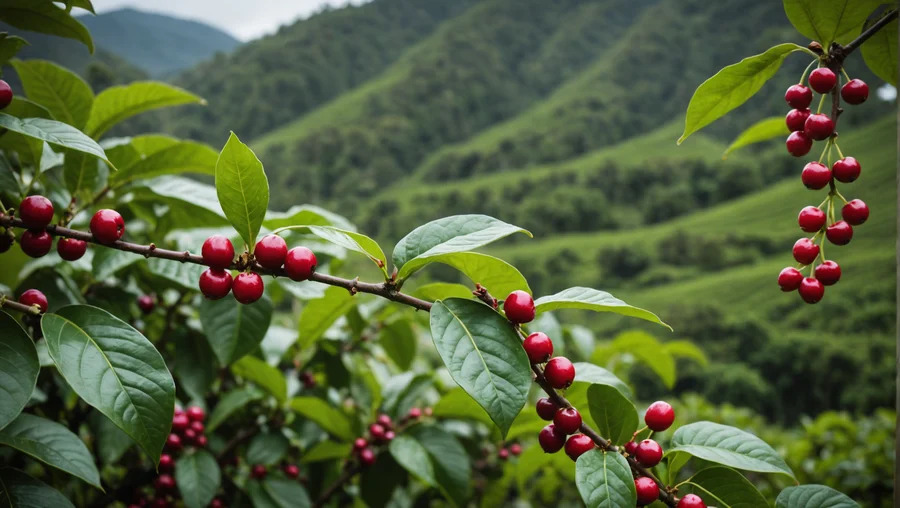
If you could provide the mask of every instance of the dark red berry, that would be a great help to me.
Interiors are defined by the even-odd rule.
[[[295,479],[299,477],[300,471],[298,466],[294,464],[288,464],[283,467],[284,474],[290,478]]]
[[[786,147],[788,152],[795,157],[801,157],[807,154],[811,149],[813,142],[804,132],[797,131],[799,132],[792,132],[788,137],[786,141]]]
[[[372,439],[379,442],[384,440],[386,432],[385,428],[378,424],[374,423],[369,426],[369,433]]]
[[[197,421],[192,421],[190,424],[190,428],[199,435],[203,433],[205,429],[205,427],[201,420],[200,422],[199,420]]]
[[[317,264],[317,260],[315,254],[309,249],[305,247],[295,247],[287,252],[284,263],[284,269],[289,278],[295,281],[303,281],[309,279],[315,271]]]
[[[62,259],[68,261],[75,261],[81,258],[86,253],[87,245],[85,241],[69,238],[59,238],[57,241],[57,252]]]
[[[196,447],[200,448],[204,448],[206,447],[208,443],[208,439],[206,435],[199,435],[194,439],[194,443]]]
[[[828,138],[834,133],[834,124],[831,118],[824,114],[811,114],[804,123],[804,133],[809,139],[820,141]]]
[[[628,441],[624,446],[625,452],[630,456],[634,456],[637,450],[637,443],[633,441]]]
[[[783,292],[790,292],[798,289],[803,279],[803,276],[800,271],[792,267],[787,267],[781,271],[778,277],[778,284]]]
[[[856,180],[859,176],[861,172],[861,167],[858,161],[853,157],[846,157],[836,161],[832,166],[832,172],[835,179],[843,183],[850,183]]]
[[[170,508],[174,506],[173,502],[168,499],[164,497],[159,497],[155,499],[151,503],[152,508]]]
[[[674,410],[671,405],[663,401],[657,401],[650,405],[645,413],[644,420],[648,427],[655,432],[662,432],[666,430],[674,423],[675,416]]]
[[[553,419],[554,424],[557,429],[567,434],[573,434],[579,431],[582,423],[582,418],[579,412],[574,408],[568,407],[570,408],[560,408],[556,413]]]
[[[211,501],[208,508],[226,508],[225,502],[222,500],[218,498],[216,498]]]
[[[515,443],[509,446],[509,452],[514,456],[519,456],[522,452],[521,444]]]
[[[182,431],[182,436],[184,439],[185,443],[189,444],[194,442],[198,436],[197,432],[190,428],[189,428]]]
[[[52,237],[44,230],[27,230],[22,235],[19,241],[22,251],[30,257],[37,258],[44,256],[52,249]]]
[[[187,415],[183,413],[173,415],[172,424],[171,428],[173,432],[182,432],[187,429],[190,425],[190,421],[187,416]]]
[[[679,500],[676,508],[707,508],[707,506],[700,497],[694,494],[688,494]]]
[[[851,241],[853,234],[853,230],[849,223],[843,221],[838,221],[826,228],[826,236],[831,243],[841,246],[847,244]]]
[[[359,451],[367,447],[369,442],[365,439],[360,437],[361,438],[357,438],[354,442],[354,450],[358,452]]]
[[[95,213],[90,222],[90,231],[98,242],[105,244],[111,244],[121,239],[125,231],[125,226],[124,219],[117,211],[109,209],[101,209]]]
[[[232,286],[232,291],[236,300],[243,304],[250,304],[255,302],[261,298],[264,292],[264,285],[261,276],[254,272],[242,272],[235,277]]]
[[[384,439],[385,442],[389,442],[393,440],[396,436],[395,432],[391,430],[389,430],[385,432]]]
[[[804,130],[806,120],[810,115],[811,113],[809,109],[803,108],[805,109],[793,109],[787,114],[785,119],[788,129],[792,132],[798,132]]]
[[[844,101],[852,105],[857,105],[866,101],[869,93],[869,87],[865,82],[859,79],[852,79],[843,85],[841,89],[841,96]]]
[[[805,109],[811,104],[813,97],[812,91],[807,87],[801,84],[795,84],[788,88],[785,94],[785,100],[789,106],[795,109]]]
[[[178,435],[173,433],[168,435],[165,447],[168,450],[172,452],[177,452],[182,450],[183,446],[182,440]]]
[[[545,377],[551,386],[557,389],[563,389],[568,387],[574,381],[575,375],[575,368],[571,361],[564,357],[554,357],[547,364],[544,371]]]
[[[48,301],[45,295],[40,291],[36,289],[28,289],[19,296],[18,303],[28,306],[32,306],[36,305],[40,308],[41,312],[47,312],[48,308]]]
[[[162,491],[170,491],[175,489],[176,485],[175,479],[171,475],[167,474],[162,474],[154,480],[154,486],[157,490]]]
[[[267,469],[265,465],[261,464],[254,464],[251,469],[251,477],[256,479],[260,479],[264,478],[267,474]]]
[[[530,322],[534,319],[535,315],[534,301],[531,295],[524,291],[516,290],[509,294],[504,302],[503,308],[508,320],[517,324],[521,324]]]
[[[828,167],[816,161],[807,163],[801,173],[801,180],[806,187],[813,190],[818,190],[828,186],[832,176],[831,171]]]
[[[869,218],[869,207],[861,200],[857,199],[853,199],[843,206],[841,211],[842,217],[846,222],[852,226],[857,226],[863,224]]]
[[[813,262],[820,252],[820,247],[808,238],[801,238],[793,245],[793,256],[795,260],[803,265],[807,265]]]
[[[544,397],[537,400],[536,409],[538,416],[542,419],[546,421],[552,421],[558,409],[555,403],[554,403],[548,398]]]
[[[311,389],[315,388],[317,384],[314,375],[311,371],[303,371],[299,376],[301,381],[306,389]]]
[[[504,461],[508,460],[509,456],[509,452],[506,448],[501,448],[498,452],[498,457],[499,459]]]
[[[637,495],[637,504],[643,506],[648,505],[656,501],[659,496],[659,487],[653,479],[646,477],[640,477],[635,480],[635,487]]]
[[[802,299],[807,303],[814,304],[820,301],[824,295],[824,286],[818,279],[807,277],[802,282],[799,288],[799,293]]]
[[[161,454],[159,460],[159,469],[165,471],[171,471],[174,467],[174,460],[172,456],[168,454]]]
[[[655,441],[651,439],[645,439],[637,445],[635,456],[639,463],[640,463],[646,467],[654,467],[660,462],[663,456],[663,451],[660,445]]]
[[[209,300],[217,300],[223,298],[231,291],[233,282],[231,274],[225,270],[210,268],[201,273],[199,283],[199,287],[202,294]]]
[[[545,453],[555,453],[562,449],[566,442],[566,434],[555,428],[555,424],[549,424],[542,429],[539,434],[539,444]]]
[[[8,233],[4,231],[5,232],[0,232],[0,253],[7,252],[11,248],[13,243],[13,239]]]
[[[828,286],[836,284],[839,280],[841,276],[841,268],[835,261],[827,260],[815,268],[815,278],[820,281],[823,285]]]
[[[254,251],[254,255],[258,263],[262,266],[269,269],[276,269],[281,267],[284,263],[287,252],[287,245],[284,239],[278,235],[270,234],[260,239],[257,243]]]
[[[595,445],[591,438],[583,434],[577,434],[570,437],[565,444],[565,453],[574,461],[578,459],[578,457],[594,448]]]
[[[27,228],[34,229],[42,229],[46,227],[51,223],[54,213],[54,208],[50,200],[43,196],[37,195],[33,195],[25,198],[21,203],[18,211],[21,219]]]
[[[0,80],[0,109],[5,109],[12,102],[13,98],[13,92],[9,84],[5,80]]]
[[[376,457],[373,451],[369,448],[364,448],[359,454],[359,458],[360,462],[364,467],[368,467],[373,465],[376,461]]]
[[[184,413],[191,422],[202,422],[205,420],[206,414],[202,408],[198,406],[190,406]]]
[[[408,414],[408,418],[414,420],[419,418],[422,416],[422,412],[420,408],[414,407],[409,410]]]
[[[826,67],[822,67],[813,70],[809,76],[809,83],[811,88],[818,93],[823,94],[827,93],[835,87],[837,80],[835,73],[830,69]]]
[[[205,240],[202,246],[201,252],[204,262],[212,268],[224,269],[229,267],[234,260],[235,251],[231,242],[227,237],[220,235],[213,235]]]
[[[149,295],[141,295],[137,300],[138,306],[143,313],[148,314],[152,312],[155,306],[155,302],[153,297]]]
[[[380,425],[386,429],[389,429],[393,427],[393,422],[389,415],[384,414],[380,414],[376,419],[376,423]]]
[[[818,232],[825,225],[827,218],[824,212],[818,208],[813,206],[807,206],[802,209],[798,217],[798,223],[801,229],[806,232]]]
[[[551,356],[553,352],[553,344],[550,338],[545,334],[541,332],[536,332],[529,335],[523,342],[523,346],[532,364],[536,364],[546,362]]]

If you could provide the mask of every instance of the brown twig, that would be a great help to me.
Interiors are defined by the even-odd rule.
[[[30,306],[19,303],[0,294],[0,308],[4,308],[25,314],[36,315],[40,315],[41,313],[40,309],[35,306]]]

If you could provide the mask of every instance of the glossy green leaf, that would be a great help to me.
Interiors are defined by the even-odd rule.
[[[103,163],[94,157],[81,152],[67,150],[64,162],[64,181],[69,192],[78,200],[87,201],[107,185],[109,170]]]
[[[182,289],[190,291],[196,290],[199,279],[203,271],[207,270],[206,266],[189,263],[181,263],[159,258],[148,258],[146,262],[149,272],[154,275],[162,278]],[[137,256],[130,254],[131,259]]]
[[[162,82],[145,81],[110,87],[98,94],[84,130],[90,137],[98,138],[116,124],[130,117],[140,113],[160,108],[193,103],[206,104],[201,98],[184,90]]]
[[[770,504],[754,485],[742,475],[733,469],[724,467],[712,467],[701,471],[690,478],[689,482],[685,484],[679,492],[681,495],[692,493],[701,497],[708,505],[712,505],[718,508],[768,508]],[[822,505],[814,505],[818,508]]]
[[[0,138],[0,147],[7,151],[15,151],[23,163],[30,164],[35,167],[42,167],[45,142],[26,135],[14,132],[5,132]],[[2,111],[11,116],[22,119],[29,118],[36,118],[53,119],[51,114],[42,106],[20,96],[14,96],[12,102]]]
[[[178,485],[180,494],[186,508],[205,508],[213,499],[221,484],[221,472],[215,457],[205,450],[196,449],[183,455],[176,461],[175,472],[175,479]]]
[[[32,339],[20,325],[16,319],[0,310],[0,429],[2,429],[16,418],[28,402],[34,390],[40,370],[38,354]]]
[[[708,461],[742,470],[758,472],[783,474],[793,478],[793,471],[772,447],[754,435],[736,428],[711,422],[697,422],[679,428],[673,436],[671,448],[667,451],[666,455],[678,452],[683,452]]]
[[[281,371],[262,360],[253,356],[248,355],[242,358],[231,366],[232,373],[254,383],[261,388],[276,398],[279,403],[285,402],[287,398],[287,382]]]
[[[431,459],[427,451],[417,440],[412,437],[404,435],[400,435],[390,442],[389,450],[394,459],[411,474],[431,487],[436,487],[437,483]]]
[[[876,33],[860,47],[863,59],[872,72],[887,83],[897,86],[898,66],[898,21],[895,19]]]
[[[775,138],[784,138],[790,133],[785,121],[785,117],[780,116],[763,119],[757,122],[742,132],[729,146],[722,155],[723,160],[727,158],[732,152],[749,145],[769,140]]]
[[[148,154],[143,153],[143,157],[129,165],[110,175],[110,182],[117,185],[138,179],[145,179],[164,175],[188,173],[207,174],[214,174],[218,155],[215,151],[205,144],[192,141],[176,141],[175,143]]]
[[[290,445],[289,440],[279,431],[273,430],[256,435],[249,443],[246,454],[246,460],[251,464],[261,464],[269,466],[278,463],[286,454]]]
[[[634,330],[621,333],[613,341],[611,346],[606,349],[610,352],[630,355],[648,367],[659,376],[667,388],[672,389],[676,381],[676,368],[675,359],[655,337],[648,333],[641,330]],[[591,358],[596,361],[597,357]],[[597,353],[602,349],[598,348]]]
[[[418,441],[427,452],[431,460],[437,487],[454,506],[465,506],[470,494],[471,472],[472,468],[465,449],[459,441],[452,435],[436,426],[418,425],[409,429],[407,433]]]
[[[160,222],[165,221],[168,227],[157,225],[157,230],[186,229],[227,226],[229,223],[219,205],[215,188],[211,186],[183,177],[167,175],[158,177],[145,182],[141,186],[133,187],[135,201],[145,202],[156,210],[159,205],[167,205],[164,216],[160,218]]]
[[[38,460],[81,479],[101,490],[100,477],[92,456],[84,442],[76,435],[59,423],[23,412],[0,432],[0,445],[6,445],[29,455]]]
[[[236,135],[232,132],[216,163],[215,177],[217,196],[225,215],[243,239],[251,251],[255,248],[256,238],[265,216],[269,200],[269,190],[268,183],[262,164],[250,148],[241,142]]]
[[[626,398],[631,398],[631,391],[627,384],[608,370],[593,364],[585,362],[577,362],[573,364],[576,372],[575,383],[598,384],[606,385],[614,387],[620,391]]]
[[[254,508],[310,508],[312,504],[305,489],[296,481],[270,477],[261,482],[254,480],[247,483],[247,491]]]
[[[34,478],[18,470],[8,467],[2,467],[0,471],[0,497],[1,501],[0,505],[4,508],[74,508],[71,502],[57,490]]]
[[[263,224],[267,229],[274,230],[288,226],[302,224],[324,226],[332,226],[346,230],[354,230],[353,225],[344,217],[317,206],[311,205],[295,205],[285,212],[271,212],[267,214]]]
[[[264,394],[254,387],[247,386],[236,388],[225,394],[219,401],[210,415],[206,426],[207,430],[211,432],[228,419],[232,415],[244,407],[249,403],[263,398]]]
[[[269,365],[278,366],[282,358],[286,353],[296,342],[298,338],[298,333],[296,330],[275,325],[269,326],[269,328],[263,340],[260,344],[260,348],[264,358]]]
[[[22,47],[29,44],[25,40],[20,37],[7,34],[3,32],[0,36],[0,65],[4,65],[17,54]]]
[[[864,23],[868,17],[883,1],[879,0],[783,0],[784,10],[789,20],[799,32],[808,38],[821,43],[824,48],[829,48],[833,40],[843,44],[848,43],[859,34]]]
[[[83,128],[89,117],[94,99],[94,95],[89,85],[77,74],[52,62],[44,60],[15,60],[11,62],[22,82],[22,86],[28,99],[43,106],[52,114],[53,118],[79,129]]]
[[[309,347],[319,340],[326,331],[342,316],[355,306],[357,301],[349,291],[340,287],[332,286],[327,289],[324,297],[308,301],[301,314],[298,327],[299,335],[298,345],[302,349]]]
[[[219,373],[216,358],[207,341],[192,333],[182,333],[182,329],[173,332],[175,345],[175,364],[173,372],[178,381],[178,388],[183,391],[192,399],[202,400],[211,389]]]
[[[655,314],[643,309],[633,307],[605,292],[585,287],[572,287],[556,294],[542,297],[535,300],[535,309],[537,314],[558,309],[582,309],[600,312],[610,312],[626,316],[634,317],[662,325],[672,330],[669,326],[660,320]]]
[[[673,341],[663,343],[662,347],[665,352],[676,358],[683,358],[692,360],[703,366],[709,365],[708,359],[703,351],[692,342],[685,340]]]
[[[387,279],[387,264],[386,257],[383,251],[376,241],[362,234],[330,226],[304,225],[293,225],[276,229],[273,233],[277,234],[283,231],[290,230],[294,230],[307,231],[329,242],[349,250],[363,254],[376,264]]]
[[[133,440],[110,420],[104,415],[98,411],[94,410],[88,417],[88,421],[91,427],[93,434],[96,438],[95,452],[104,466],[118,463],[122,456],[135,444]]]
[[[271,321],[273,310],[271,301],[265,294],[260,300],[251,305],[243,305],[231,297],[213,301],[204,299],[199,308],[199,316],[203,330],[212,349],[222,366],[228,366],[252,351],[259,345],[265,335]]]
[[[92,271],[96,280],[102,281],[107,279],[122,269],[126,267],[141,261],[142,257],[133,253],[111,249],[95,249],[94,255],[92,259]]]
[[[531,291],[526,279],[515,267],[500,259],[485,254],[473,252],[458,252],[438,255],[425,258],[422,262],[422,267],[432,263],[439,263],[446,264],[455,268],[465,275],[474,283],[479,283],[493,294],[498,295],[506,295],[515,290],[524,290],[530,293]],[[471,298],[471,290],[468,294]]]
[[[623,456],[614,452],[604,452],[598,449],[594,449],[583,454],[576,460],[576,484],[583,501],[588,508],[615,508],[635,506],[637,501],[634,481],[629,464]]]
[[[103,413],[137,442],[152,459],[157,462],[171,426],[175,400],[175,384],[162,357],[153,345],[135,329],[102,309],[83,305],[72,305],[42,316],[41,326],[50,353],[60,372],[74,391],[89,404]]]
[[[415,357],[417,348],[417,338],[409,320],[401,319],[389,323],[382,328],[379,334],[378,342],[385,351],[387,355],[398,367],[402,371],[408,371]]]
[[[345,414],[329,405],[324,401],[315,397],[296,397],[290,400],[289,404],[292,410],[317,424],[324,430],[336,437],[346,441],[350,441],[355,438],[349,418]]]
[[[30,118],[20,119],[5,113],[0,113],[0,128],[4,128],[31,138],[44,141],[54,146],[65,148],[85,153],[101,159],[114,168],[113,164],[108,161],[104,150],[93,140],[82,133],[77,129],[64,123],[53,120],[38,118]]]
[[[444,363],[455,381],[486,410],[503,434],[507,433],[515,418],[525,404],[531,383],[530,365],[516,333],[505,318],[489,307],[478,301],[458,299],[448,299],[435,303],[431,310],[431,328],[433,341]]]
[[[761,54],[746,58],[735,64],[726,67],[700,85],[694,93],[687,110],[684,132],[678,141],[679,145],[689,136],[747,101],[777,72],[787,55],[796,51],[806,51],[802,47],[792,43],[785,43],[773,47]]]
[[[829,487],[822,485],[803,485],[801,486],[789,487],[783,490],[776,499],[775,508],[859,508],[860,505],[847,496]]]
[[[6,23],[20,29],[68,38],[76,40],[86,45],[90,52],[94,53],[94,45],[88,30],[65,10],[50,2],[27,0],[4,0],[0,5],[0,18]]]
[[[629,400],[616,388],[608,385],[594,384],[587,389],[588,405],[591,416],[597,426],[598,432],[615,444],[623,444],[632,439],[634,432],[638,429],[639,419],[637,411],[633,403]]]
[[[329,440],[325,440],[316,444],[302,455],[301,460],[302,463],[312,463],[330,460],[340,459],[348,456],[351,451],[352,445],[348,443],[339,443]]]
[[[464,285],[455,283],[449,283],[438,282],[423,285],[415,289],[412,293],[416,297],[431,301],[452,298],[473,298],[473,294],[471,289]]]
[[[365,469],[360,475],[359,487],[361,500],[370,508],[385,508],[389,506],[397,488],[408,482],[408,474],[389,453],[381,453],[375,467]]]

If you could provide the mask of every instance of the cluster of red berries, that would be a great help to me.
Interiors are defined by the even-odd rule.
[[[49,199],[39,195],[33,195],[25,198],[20,204],[18,212],[27,229],[22,235],[19,241],[22,251],[30,257],[37,258],[46,255],[52,247],[52,237],[46,230],[52,221],[54,214],[54,207]],[[125,230],[125,224],[122,217],[118,212],[108,209],[103,209],[96,212],[90,222],[90,230],[96,241],[103,244],[113,244],[121,238]],[[79,259],[86,253],[87,243],[81,240],[70,238],[60,238],[57,244],[57,252],[62,259],[69,261],[74,261]]]
[[[46,313],[48,310],[48,299],[42,292],[36,289],[28,289],[21,294],[18,299],[18,303],[29,306],[35,306],[39,307],[42,313]]]
[[[281,468],[285,476],[291,479],[298,479],[300,476],[300,469],[296,464],[290,463],[284,463]],[[254,479],[262,479],[266,477],[269,471],[266,465],[262,464],[254,464],[251,468],[250,473],[250,477]]]
[[[210,300],[218,300],[233,292],[235,299],[242,304],[251,304],[263,296],[264,286],[261,275],[252,271],[245,271],[233,278],[228,269],[234,264],[235,251],[230,239],[220,235],[214,235],[206,240],[202,247],[203,262],[211,267],[202,273],[199,282],[200,291]],[[288,250],[285,240],[277,235],[271,234],[265,236],[257,242],[254,251],[254,258],[259,265],[266,269],[277,270],[283,266],[288,277],[295,281],[308,280],[315,270],[317,262],[315,254],[306,247],[298,247]]]
[[[172,421],[172,431],[167,439],[164,452],[160,457],[158,468],[160,473],[154,480],[153,484],[155,496],[154,500],[142,499],[135,506],[167,507],[176,506],[174,501],[179,496],[176,480],[172,474],[175,467],[175,457],[188,445],[204,448],[207,444],[207,439],[204,433],[205,412],[201,407],[192,406],[184,410],[176,408]]]
[[[499,459],[505,461],[509,459],[510,455],[514,456],[518,456],[522,454],[522,449],[521,445],[517,443],[513,443],[506,447],[500,447],[498,450],[497,455]]]
[[[834,132],[834,120],[827,115],[819,113],[812,114],[809,107],[813,99],[812,91],[801,82],[788,88],[785,94],[786,103],[793,108],[786,116],[786,124],[791,133],[786,141],[787,152],[796,157],[805,156],[811,149],[814,140],[819,141],[830,138]],[[837,84],[837,77],[833,71],[825,66],[812,71],[809,76],[809,86],[819,94],[825,94],[831,92]],[[854,79],[847,82],[841,89],[841,96],[846,103],[855,105],[863,103],[868,97],[869,90],[865,82],[858,79]]]

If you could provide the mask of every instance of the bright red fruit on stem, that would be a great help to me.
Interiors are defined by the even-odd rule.
[[[175,479],[171,475],[167,474],[162,474],[154,480],[154,486],[157,490],[164,491],[170,491],[175,489],[176,485]]]
[[[795,109],[805,109],[811,104],[813,97],[812,91],[807,87],[801,84],[795,84],[788,88],[785,94],[785,100],[789,106]]]
[[[558,409],[557,405],[547,397],[544,397],[537,400],[536,405],[536,412],[540,418],[546,421],[552,421]]]
[[[824,297],[824,286],[820,281],[814,278],[807,277],[802,282],[799,288],[799,293],[802,299],[806,302],[812,304],[819,302]]]
[[[269,234],[260,239],[255,246],[254,253],[257,262],[262,266],[269,269],[276,269],[281,267],[285,260],[288,251],[286,241],[281,237],[274,234]]]
[[[549,424],[540,431],[538,438],[539,444],[545,453],[555,453],[562,449],[566,442],[566,434],[557,429],[554,424]]]
[[[215,235],[206,239],[203,244],[201,250],[202,257],[205,263],[211,267],[221,269],[228,268],[234,260],[235,253],[234,248],[231,242],[227,237],[220,235]]]
[[[200,422],[199,420],[197,421],[192,421],[190,424],[190,428],[199,435],[203,433],[205,429],[205,427],[201,420]]]
[[[646,467],[654,467],[660,462],[663,456],[663,451],[660,445],[655,440],[647,439],[640,442],[637,446],[635,456],[639,463]]]
[[[140,309],[144,314],[148,314],[154,310],[155,304],[153,297],[149,295],[141,295],[137,300],[137,304]]]
[[[173,417],[171,427],[173,432],[182,432],[187,429],[190,425],[190,421],[187,415],[183,413],[179,414],[175,414]]]
[[[315,254],[309,249],[305,247],[295,247],[287,252],[284,262],[284,268],[289,278],[295,281],[301,281],[309,279],[316,269],[317,262]]]
[[[13,92],[9,84],[4,80],[0,79],[0,109],[5,109],[12,102],[13,98]]]
[[[869,218],[869,207],[861,200],[857,199],[853,199],[843,206],[841,213],[843,219],[852,226],[857,226],[862,224]]]
[[[851,241],[853,234],[853,230],[849,223],[842,220],[843,221],[838,221],[826,228],[826,236],[831,243],[841,246],[847,244]]]
[[[858,161],[853,157],[846,157],[836,161],[832,166],[832,172],[835,179],[843,183],[850,183],[856,180],[859,176],[861,172],[861,167]]]
[[[628,441],[624,446],[625,452],[629,454],[630,456],[634,456],[637,450],[637,443],[633,441]]]
[[[793,255],[795,260],[803,265],[807,265],[813,262],[820,252],[820,247],[808,238],[801,238],[793,245]]]
[[[786,141],[786,147],[788,152],[795,157],[801,157],[807,154],[811,149],[813,142],[804,132],[797,131],[799,132],[792,132],[788,137]]]
[[[42,229],[48,226],[53,219],[54,209],[50,200],[43,196],[37,195],[33,195],[25,198],[21,203],[18,210],[20,218],[25,224],[27,228],[36,229]]]
[[[110,244],[120,240],[125,231],[125,226],[124,219],[117,211],[109,209],[101,209],[95,213],[90,222],[90,231],[99,243]]]
[[[635,487],[637,495],[637,503],[642,506],[652,504],[659,496],[659,487],[653,479],[646,477],[640,477],[635,480]]]
[[[813,70],[809,76],[809,84],[812,89],[821,94],[827,93],[833,89],[837,81],[837,78],[834,72],[830,69],[826,67],[822,67]]]
[[[12,238],[8,234],[4,233],[0,233],[0,253],[7,252],[11,247],[13,243]]]
[[[377,423],[374,423],[369,426],[369,433],[373,440],[380,441],[384,440],[386,432],[385,428]]]
[[[422,412],[420,408],[414,407],[409,410],[408,414],[408,418],[413,419],[417,419],[421,417],[422,416]]]
[[[299,477],[300,471],[298,466],[294,464],[288,464],[283,467],[283,473],[290,478],[295,479]]]
[[[376,457],[374,453],[370,448],[366,448],[361,451],[359,455],[359,459],[361,464],[366,467],[373,465],[376,461]]]
[[[823,226],[824,228],[827,218],[825,212],[814,206],[807,206],[802,209],[798,217],[798,224],[803,231],[812,233],[820,231]]]
[[[68,261],[75,261],[81,258],[86,253],[87,245],[85,241],[69,238],[59,238],[57,241],[57,252],[62,259]]]
[[[520,447],[522,446],[517,443],[513,443],[515,444],[510,445],[509,450],[511,454],[515,456],[519,456],[522,452],[522,448]]]
[[[804,126],[804,133],[809,139],[820,141],[828,138],[834,133],[834,124],[831,118],[824,114],[811,114],[806,120]]]
[[[675,412],[671,405],[663,401],[657,401],[650,405],[645,413],[644,420],[648,427],[655,432],[662,432],[666,430],[673,424],[675,417]]]
[[[568,387],[574,381],[575,375],[575,368],[571,361],[564,357],[555,357],[548,362],[544,371],[544,376],[552,387],[558,389],[563,389]]]
[[[21,236],[19,240],[20,246],[23,252],[30,257],[37,258],[44,256],[52,249],[52,237],[44,230],[26,230]]]
[[[233,282],[231,274],[225,270],[210,268],[202,273],[199,280],[199,287],[202,294],[209,300],[217,300],[223,298],[231,291]]]
[[[243,272],[235,276],[232,287],[232,291],[236,300],[243,304],[250,304],[255,302],[261,298],[264,292],[264,284],[260,275],[254,272]]]
[[[805,109],[791,109],[786,116],[785,121],[788,128],[791,132],[803,131],[806,120],[811,113],[809,109],[803,108]]]
[[[554,424],[557,429],[567,434],[573,434],[579,431],[582,423],[582,418],[579,412],[574,408],[561,408],[556,413],[553,419]]]
[[[841,89],[841,97],[847,104],[856,105],[861,104],[867,100],[869,93],[869,87],[865,82],[859,79],[852,79],[843,85]]]
[[[535,311],[534,302],[531,295],[524,291],[516,290],[509,294],[503,304],[503,309],[508,320],[517,324],[522,324],[530,322],[535,318]]]
[[[679,500],[676,508],[707,508],[707,506],[700,497],[694,494],[688,494]]]
[[[385,442],[389,442],[393,440],[396,436],[395,432],[391,430],[389,430],[385,432],[384,439]]]
[[[393,427],[393,422],[389,415],[384,414],[380,414],[376,419],[376,423],[380,425],[386,429],[389,429]]]
[[[778,277],[778,284],[783,292],[788,292],[797,290],[802,282],[803,276],[800,271],[793,267],[787,267],[781,271]]]
[[[833,285],[838,282],[841,276],[841,270],[839,265],[835,261],[827,260],[815,268],[815,278],[820,281],[823,285],[828,286]]]
[[[165,448],[172,452],[177,452],[182,450],[183,444],[181,438],[176,434],[169,434],[166,443]]]
[[[165,454],[161,454],[159,460],[159,466],[160,470],[169,471],[174,468],[174,460],[171,455]]]
[[[260,479],[264,478],[267,474],[267,470],[265,465],[260,464],[252,465],[251,472],[251,477],[256,479]]]
[[[541,332],[536,332],[529,335],[523,342],[523,346],[532,364],[536,364],[546,362],[551,356],[553,352],[553,344],[550,338],[545,334]]]
[[[195,446],[200,448],[204,448],[207,446],[208,442],[208,438],[204,435],[198,435],[194,441]]]
[[[191,406],[186,410],[185,414],[191,422],[202,422],[205,420],[206,414],[202,408],[198,406]]]
[[[806,187],[813,190],[818,190],[827,186],[831,180],[831,170],[826,166],[818,162],[809,162],[803,169],[801,173],[801,180]]]
[[[565,452],[574,462],[580,456],[595,447],[595,445],[591,438],[583,434],[577,434],[570,437],[565,444]]]
[[[36,289],[28,289],[19,296],[18,303],[29,306],[37,305],[41,310],[41,312],[47,312],[48,308],[48,301],[45,295],[40,291]]]
[[[354,442],[354,448],[356,451],[360,451],[368,446],[368,442],[366,439],[362,438],[357,438]]]
[[[501,460],[508,460],[509,456],[509,452],[506,448],[501,448],[498,452],[498,458]]]

